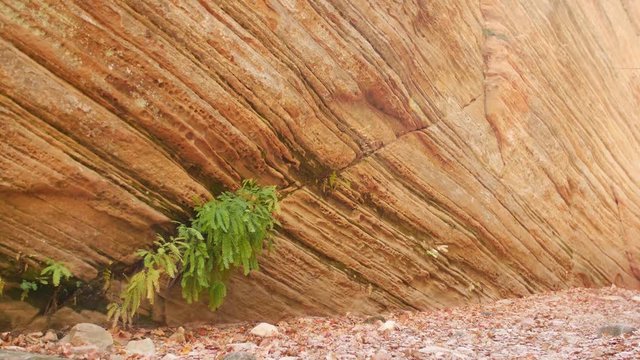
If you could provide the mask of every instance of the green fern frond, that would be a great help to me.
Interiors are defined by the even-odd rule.
[[[45,267],[41,272],[40,275],[46,278],[39,280],[44,284],[48,284],[48,280],[45,280],[50,278],[53,286],[56,287],[60,286],[61,281],[64,277],[65,281],[69,279],[73,276],[71,272],[63,263],[59,262],[49,259],[47,259],[46,262],[49,266]]]

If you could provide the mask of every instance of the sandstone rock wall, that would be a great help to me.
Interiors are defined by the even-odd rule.
[[[112,261],[132,263],[134,250],[152,242],[154,232],[171,229],[170,219],[187,219],[193,198],[236,186],[245,177],[282,188],[282,227],[276,239],[276,251],[262,260],[263,272],[233,279],[227,304],[211,317],[222,321],[272,319],[295,314],[332,314],[350,311],[374,313],[388,309],[424,309],[575,286],[640,286],[640,3],[628,0],[594,1],[461,0],[451,1],[284,0],[260,1],[0,1],[0,253],[6,258],[20,254],[64,260],[86,281]],[[169,320],[202,319],[201,309],[184,307],[175,288],[158,310]],[[323,191],[322,184],[335,171],[341,184]],[[446,244],[449,252],[433,257],[427,252]]]

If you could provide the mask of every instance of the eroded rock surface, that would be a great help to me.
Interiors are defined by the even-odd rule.
[[[237,186],[244,177],[282,188],[282,227],[276,239],[276,250],[262,260],[262,272],[233,279],[226,305],[210,318],[225,321],[252,319],[276,320],[285,315],[355,312],[374,314],[393,309],[423,309],[583,285],[640,286],[640,4],[625,0],[594,2],[461,0],[442,2],[412,1],[180,1],[62,2],[1,0],[0,13],[0,253],[7,259],[22,255],[53,258],[69,264],[75,274],[88,281],[110,262],[132,263],[134,250],[153,242],[153,232],[171,230],[170,220],[188,218],[194,197]],[[166,321],[203,320],[203,307],[185,307],[175,288],[158,309]],[[321,186],[333,171],[340,175],[337,187]],[[434,256],[433,249],[446,244],[448,251]]]

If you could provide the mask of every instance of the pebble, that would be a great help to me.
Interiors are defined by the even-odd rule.
[[[163,360],[176,360],[180,359],[179,357],[173,354],[169,353],[165,355],[160,359]]]
[[[58,341],[58,337],[56,332],[52,330],[48,330],[43,337],[42,340],[46,342],[53,342]]]
[[[183,327],[179,327],[168,339],[170,341],[177,343],[182,343],[186,342],[185,334],[185,330]]]
[[[251,330],[250,333],[261,337],[269,337],[274,336],[278,334],[278,330],[276,326],[266,323],[260,323]]]
[[[226,360],[256,360],[256,358],[253,354],[245,352],[234,352],[226,355],[221,359]]]
[[[67,336],[60,341],[63,342],[67,342],[74,346],[91,345],[95,346],[100,351],[105,351],[113,345],[113,339],[111,335],[108,331],[97,325],[89,323],[81,323],[76,325],[72,328]]]
[[[74,346],[71,348],[71,353],[78,355],[79,354],[85,354],[96,353],[100,350],[98,346],[91,344],[90,345],[86,345]]]
[[[356,315],[327,318],[310,317],[288,320],[275,327],[280,335],[273,337],[259,337],[249,332],[253,327],[242,324],[223,327],[205,325],[189,332],[186,345],[166,340],[173,332],[182,334],[181,330],[163,328],[164,337],[146,329],[119,332],[119,338],[128,339],[153,334],[159,360],[166,353],[172,353],[163,360],[175,360],[184,358],[221,359],[229,352],[225,360],[251,360],[264,358],[273,360],[334,359],[361,359],[382,360],[407,358],[426,359],[513,359],[517,358],[546,359],[587,359],[591,358],[622,359],[640,359],[640,331],[631,334],[626,328],[640,327],[638,302],[631,298],[640,295],[639,291],[623,290],[572,289],[555,293],[550,297],[546,294],[532,296],[524,301],[516,300],[509,306],[498,306],[495,302],[424,312],[390,314],[397,324],[392,332],[377,331],[382,324],[363,324],[365,318]],[[26,341],[26,335],[5,334],[8,339],[4,344],[24,346],[31,350],[36,348]],[[99,354],[73,354],[71,344],[61,346],[68,356],[91,358]],[[45,350],[57,345],[43,340],[46,334],[39,341]],[[620,296],[624,301],[603,301],[604,296]],[[483,316],[482,311],[490,312],[493,316]],[[124,351],[114,352],[127,358]],[[605,336],[597,337],[599,329]],[[108,354],[100,356],[109,360]],[[125,347],[126,341],[118,349]]]
[[[392,320],[389,320],[384,323],[378,328],[378,331],[383,331],[381,332],[387,331],[391,331],[396,329],[396,322]]]
[[[233,343],[229,345],[233,350],[235,352],[246,352],[255,350],[258,346],[254,343],[249,342],[246,342],[242,343]]]
[[[469,357],[457,351],[450,349],[438,346],[430,345],[432,346],[427,346],[420,349],[419,352],[425,354],[434,354],[437,356],[447,354],[449,354],[455,357],[463,359],[467,359]]]
[[[129,341],[125,349],[128,354],[132,355],[136,355],[147,356],[151,357],[155,355],[155,346],[152,340],[147,338],[140,340],[133,340]]]
[[[371,316],[367,318],[362,323],[369,324],[383,323],[386,321],[385,317],[384,317],[380,315],[374,315],[376,316]]]
[[[371,360],[391,360],[392,358],[392,356],[388,353],[384,351],[380,351],[378,352],[372,356]]]
[[[550,321],[550,325],[557,327],[560,327],[565,325],[566,323],[565,321],[557,319],[553,319],[555,320]]]
[[[625,334],[629,334],[637,331],[637,328],[628,325],[620,324],[615,324],[613,325],[603,326],[598,329],[598,337],[606,336],[613,337],[619,336]]]

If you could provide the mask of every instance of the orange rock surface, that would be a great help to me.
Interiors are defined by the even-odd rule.
[[[171,220],[187,220],[195,196],[208,197],[222,189],[233,189],[244,177],[279,186],[284,196],[275,250],[262,259],[262,272],[233,278],[225,306],[215,314],[205,315],[200,306],[186,307],[176,289],[168,291],[160,313],[169,322],[209,319],[222,321],[272,319],[299,314],[376,313],[389,309],[426,309],[578,286],[640,286],[640,4],[629,0],[593,1],[508,0],[402,1],[193,1],[126,0],[110,2],[1,0],[0,13],[0,253],[5,259],[21,254],[64,261],[81,279],[90,280],[110,262],[134,263],[133,251],[151,243],[155,232],[172,230]],[[340,181],[326,187],[334,171]]]

